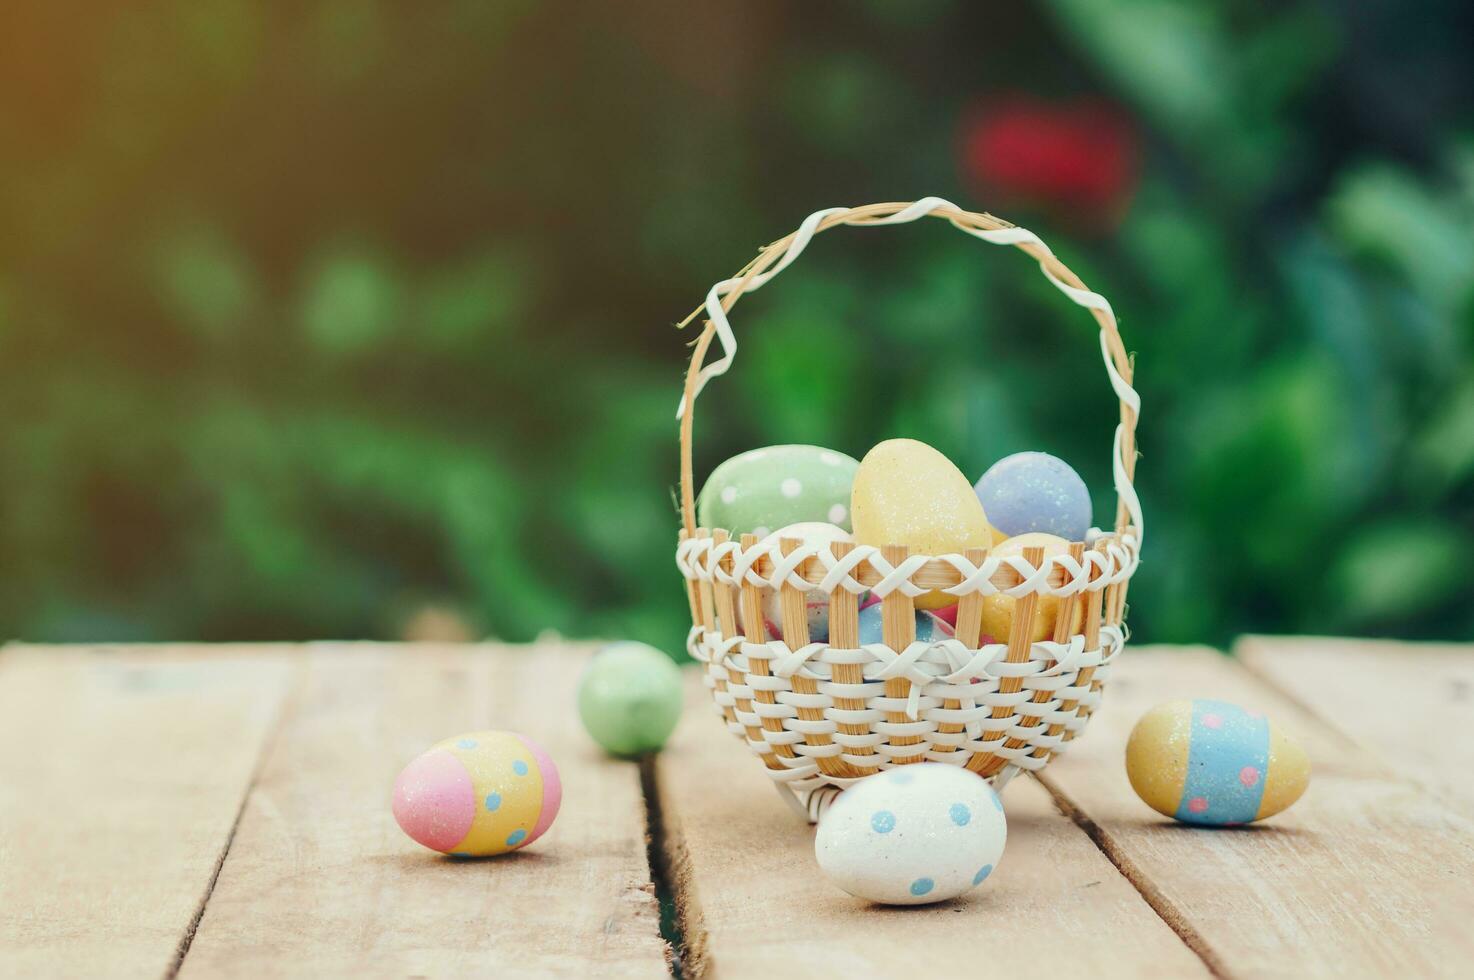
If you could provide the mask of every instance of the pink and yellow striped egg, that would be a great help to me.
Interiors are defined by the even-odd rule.
[[[522,848],[541,837],[555,820],[561,803],[562,789],[558,770],[547,752],[530,738],[506,731],[478,731],[442,740],[410,763],[399,775],[394,785],[392,810],[397,822],[408,836],[428,848],[459,857],[490,856]]]

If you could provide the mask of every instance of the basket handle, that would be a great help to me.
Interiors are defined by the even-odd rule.
[[[1134,534],[1139,547],[1144,529],[1139,500],[1132,483],[1136,457],[1134,433],[1140,408],[1140,397],[1131,384],[1133,364],[1122,343],[1113,310],[1106,298],[1092,291],[1033,233],[987,213],[965,211],[939,197],[928,197],[914,202],[884,203],[855,208],[829,208],[810,214],[796,231],[762,249],[756,258],[731,278],[715,283],[703,304],[680,324],[683,328],[704,311],[707,318],[693,352],[677,417],[680,421],[681,505],[684,530],[689,537],[696,532],[692,461],[692,418],[695,400],[709,380],[728,371],[737,347],[727,315],[740,297],[761,287],[784,269],[802,252],[816,233],[841,225],[868,226],[903,224],[927,216],[943,218],[959,230],[991,244],[1015,246],[1035,259],[1046,278],[1072,301],[1090,311],[1099,325],[1102,357],[1110,382],[1120,402],[1120,419],[1113,442],[1112,475],[1118,499],[1116,534]],[[713,338],[720,340],[723,355],[709,363],[704,361]]]

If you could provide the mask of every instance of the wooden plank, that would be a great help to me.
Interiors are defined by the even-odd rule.
[[[65,648],[9,647],[0,653],[0,976],[162,976],[172,970],[217,870],[256,768],[291,683],[292,668],[281,652],[262,648]]]
[[[1474,823],[1253,676],[1231,659],[1201,648],[1129,648],[1115,667],[1103,709],[1067,755],[1051,764],[1042,777],[1154,904],[1221,975],[1235,977],[1467,976],[1474,938],[1466,923],[1474,900]],[[1140,714],[1164,699],[1216,697],[1265,710],[1278,723],[1301,737],[1315,766],[1310,789],[1294,807],[1261,825],[1219,830],[1182,826],[1151,811],[1134,796],[1124,772],[1123,746]]]
[[[1460,796],[1463,803],[1474,799],[1474,739],[1464,735],[1474,730],[1474,644],[1445,644],[1307,637],[1257,637],[1246,637],[1235,646],[1237,656],[1254,673],[1388,765],[1413,775],[1434,790]]]
[[[545,644],[529,648],[336,645],[311,645],[306,686],[262,770],[183,969],[183,975],[530,976],[668,977],[647,861],[638,767],[606,760],[573,719],[574,690],[581,661],[590,651]],[[441,857],[410,841],[395,825],[388,802],[397,770],[435,741],[460,732],[486,728],[518,730],[542,742],[559,765],[565,791],[562,812],[544,838],[515,854],[475,862]]]
[[[713,973],[729,977],[820,977],[975,976],[1036,976],[1044,969],[1053,975],[1087,977],[1139,976],[1150,970],[1167,976],[1206,976],[1206,969],[1077,827],[1058,812],[1038,783],[1022,776],[1005,790],[1010,835],[1005,856],[987,885],[956,901],[912,909],[889,909],[853,899],[822,879],[813,855],[813,831],[779,798],[759,761],[725,731],[697,678],[689,681],[687,718],[656,767],[666,852],[684,935],[686,976]]]

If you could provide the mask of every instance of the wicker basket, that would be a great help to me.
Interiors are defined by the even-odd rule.
[[[875,771],[926,760],[960,765],[991,779],[999,790],[1019,770],[1038,770],[1081,731],[1098,704],[1113,661],[1128,638],[1124,623],[1127,583],[1137,564],[1144,522],[1132,483],[1139,398],[1131,386],[1132,368],[1108,301],[1090,290],[1033,234],[986,213],[970,213],[936,197],[918,201],[824,210],[809,216],[796,232],[768,246],[734,278],[717,283],[687,322],[705,313],[680,405],[682,531],[676,561],[687,582],[692,621],[687,650],[702,664],[718,711],[732,733],[745,741],[798,809],[814,821],[842,787]],[[1106,372],[1121,405],[1111,458],[1118,506],[1114,531],[1093,530],[1066,553],[1046,560],[1039,549],[1026,549],[1022,556],[990,557],[984,549],[939,556],[910,554],[905,547],[838,544],[828,548],[805,547],[792,540],[762,544],[754,534],[696,528],[692,468],[692,407],[707,380],[728,370],[737,346],[726,315],[742,294],[757,289],[790,264],[816,233],[841,225],[870,226],[906,223],[930,214],[987,243],[1015,246],[1035,259],[1049,281],[1096,318]],[[932,643],[915,641],[913,597],[938,588],[960,598],[955,637]],[[979,645],[983,597],[1001,591],[1017,598],[1011,642]],[[858,644],[858,602],[865,589],[882,598],[883,644]],[[809,642],[804,595],[815,588],[831,597],[829,643]],[[1061,597],[1056,630],[1049,640],[1030,643],[1031,624],[1041,595]],[[771,589],[780,593],[782,641],[768,639],[760,609]],[[721,342],[723,356],[704,364],[713,338]]]

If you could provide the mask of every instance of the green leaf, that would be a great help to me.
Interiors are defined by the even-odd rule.
[[[1453,310],[1467,301],[1474,286],[1474,204],[1428,186],[1408,172],[1384,163],[1364,165],[1342,176],[1327,202],[1327,214],[1332,229],[1354,248],[1390,263],[1413,285],[1445,310]]]
[[[534,298],[534,271],[522,257],[507,249],[484,251],[465,261],[432,273],[420,292],[419,303],[423,325],[419,335],[427,345],[454,350],[465,349],[492,337],[506,334],[519,324],[526,324]]]
[[[793,66],[784,85],[784,100],[788,115],[809,140],[828,149],[860,149],[870,141],[876,120],[894,118],[913,102],[914,95],[905,81],[889,73],[880,61],[862,57],[852,52],[809,53]]]
[[[260,303],[260,288],[256,276],[243,254],[216,227],[202,227],[182,231],[165,242],[160,250],[157,267],[164,297],[186,327],[207,339],[218,340],[238,333]]]
[[[338,356],[361,353],[378,345],[392,330],[399,312],[400,291],[392,269],[383,257],[361,246],[334,249],[319,259],[310,275],[301,310],[303,326],[312,344],[326,354]]]
[[[1435,521],[1393,520],[1369,526],[1350,537],[1331,567],[1329,578],[1335,596],[1339,594],[1347,622],[1361,628],[1410,618],[1436,609],[1460,594],[1466,594],[1471,567],[1470,555],[1473,544],[1450,525]]]
[[[843,287],[819,279],[801,285],[797,279],[784,284],[790,288],[780,306],[759,314],[745,330],[740,356],[744,362],[741,384],[771,441],[779,443],[810,443],[829,446],[845,443],[848,434],[846,421],[864,356],[863,342],[846,313],[851,300]]]
[[[1474,475],[1474,374],[1466,377],[1460,386],[1440,401],[1429,424],[1418,435],[1413,453],[1421,471],[1416,476],[1430,482],[1435,492],[1445,491],[1450,487]]]

